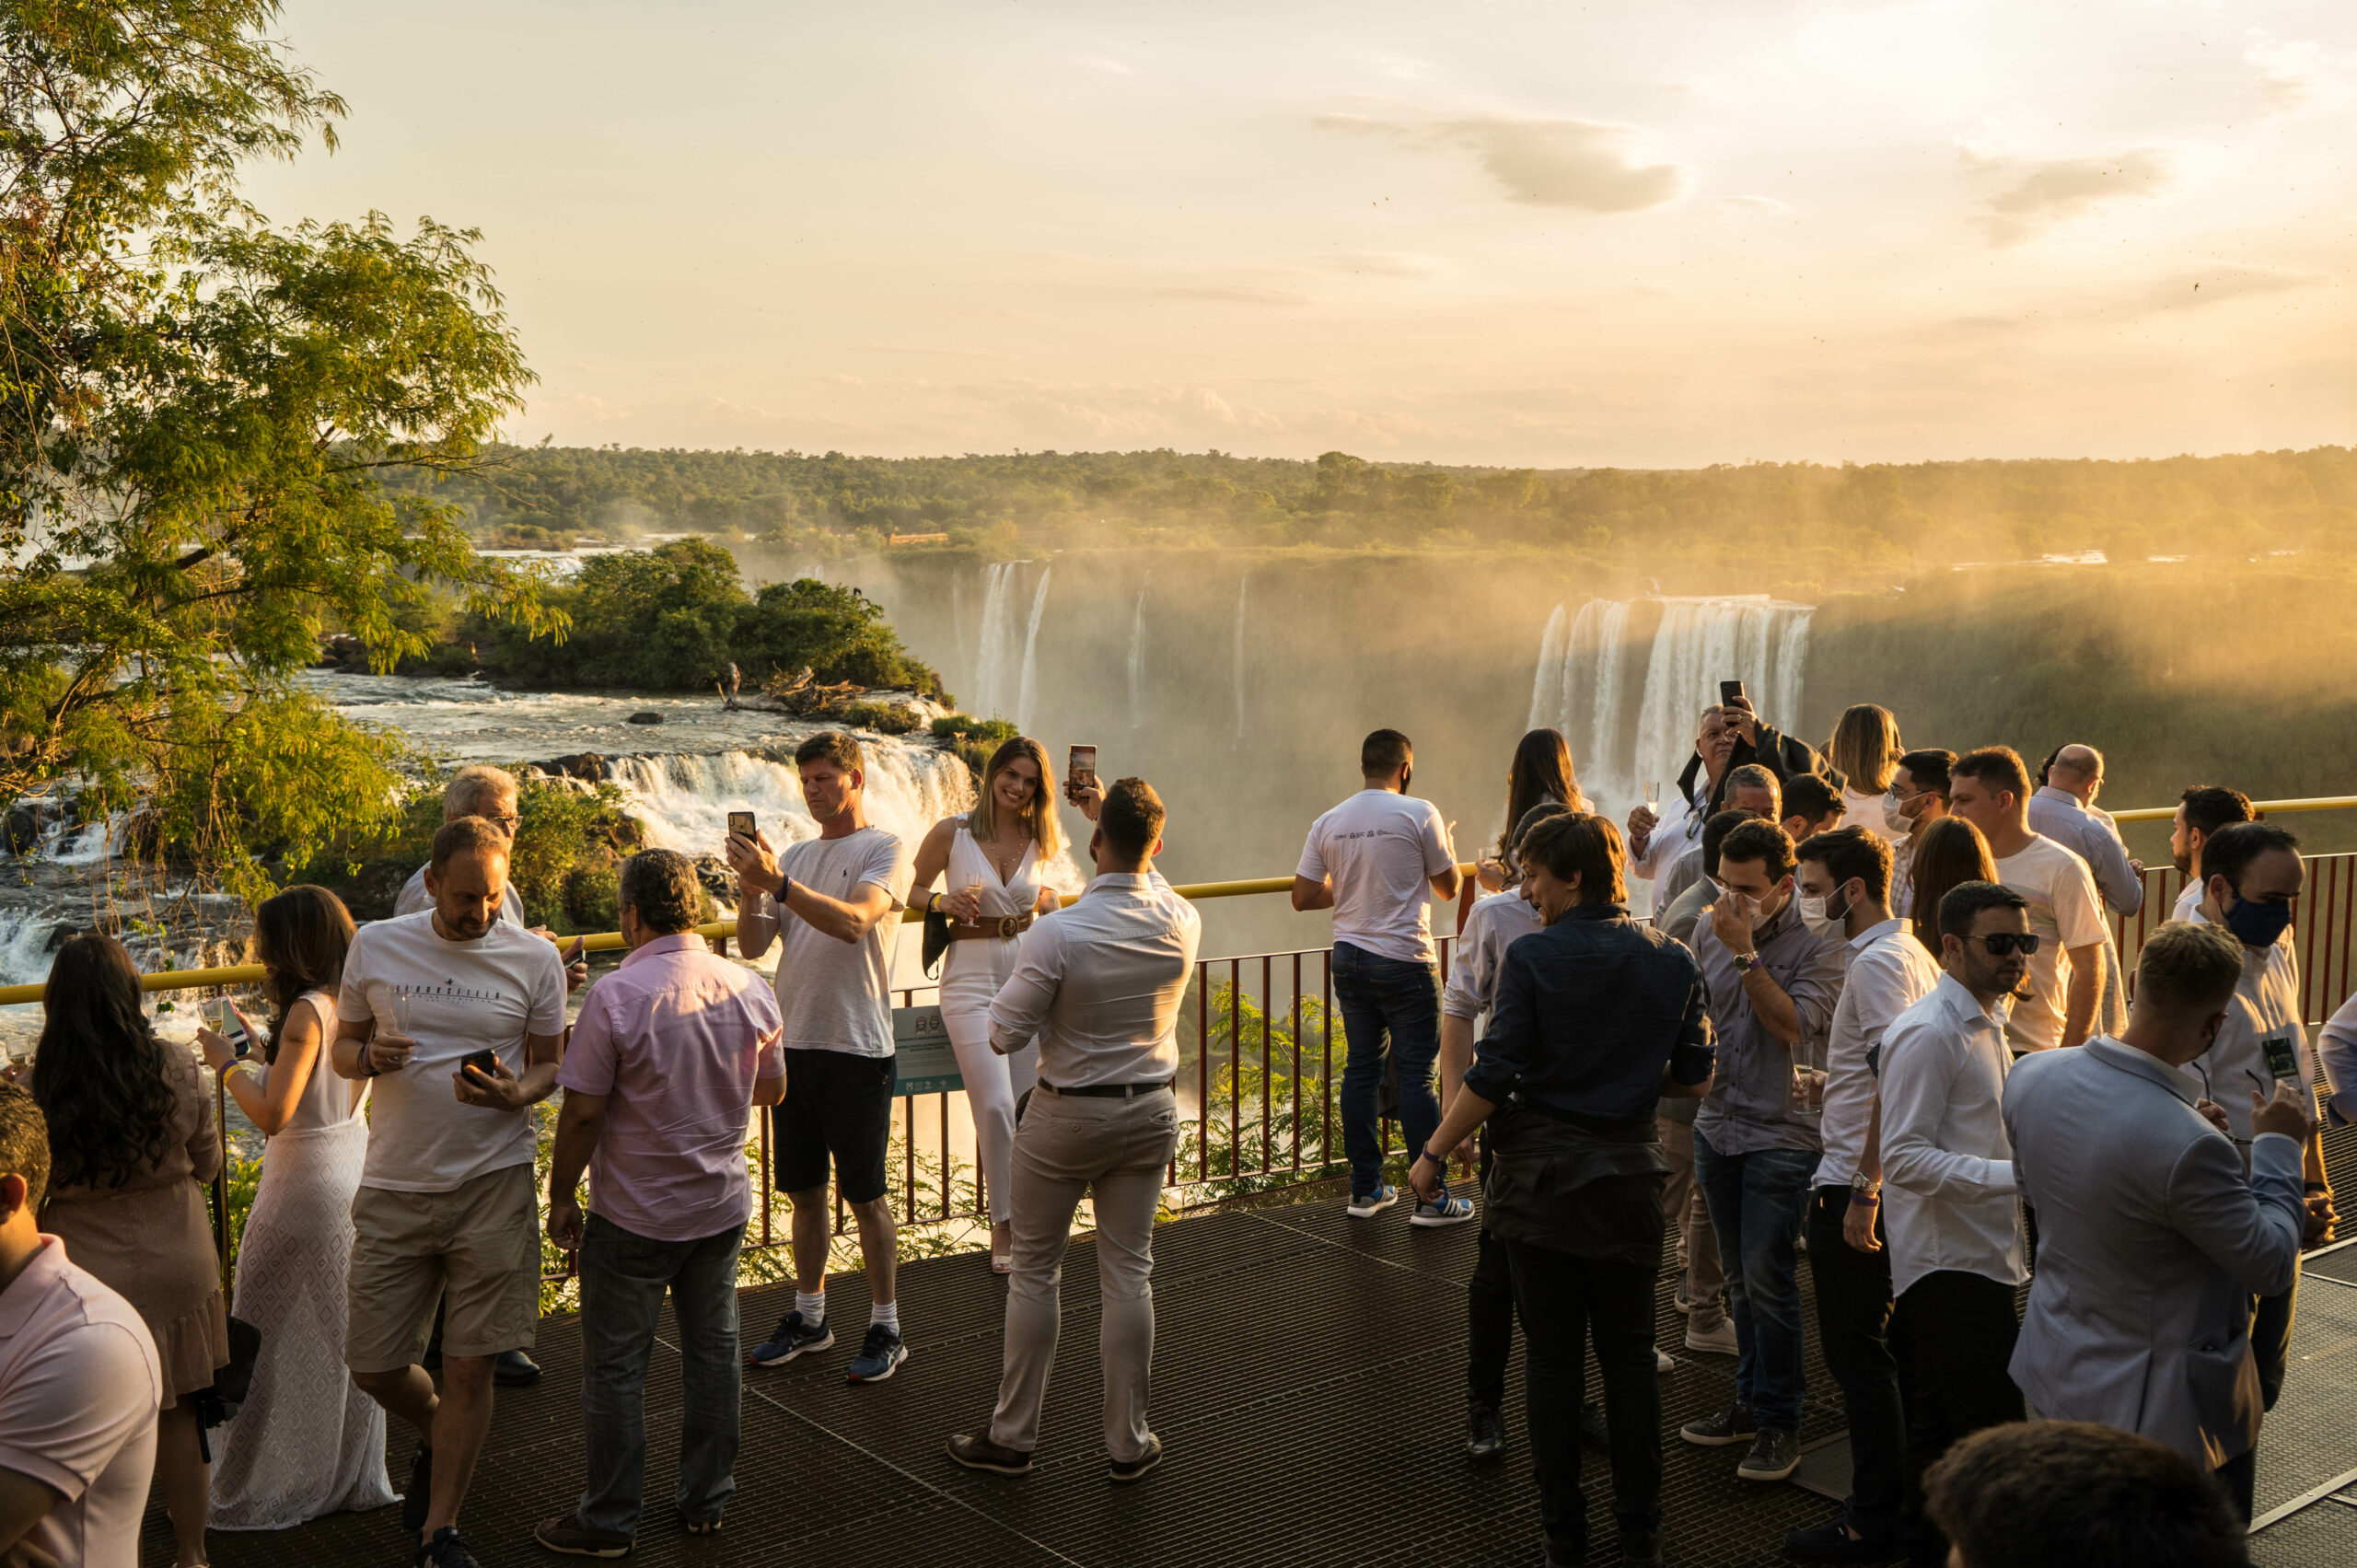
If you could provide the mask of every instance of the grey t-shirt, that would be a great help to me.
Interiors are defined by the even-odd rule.
[[[892,899],[893,910],[858,942],[849,945],[823,933],[789,912],[780,911],[780,946],[775,987],[784,1026],[781,1042],[788,1050],[826,1050],[873,1057],[889,1057],[895,1051],[889,984],[892,958],[901,923],[900,915],[912,883],[912,856],[907,845],[891,832],[870,825],[841,839],[811,839],[792,845],[780,855],[780,866],[788,878],[837,901],[855,902],[864,885],[884,888]]]

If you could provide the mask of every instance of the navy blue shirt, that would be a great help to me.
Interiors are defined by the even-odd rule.
[[[1714,1055],[1701,970],[1685,944],[1632,920],[1620,904],[1580,904],[1568,909],[1551,926],[1516,939],[1506,950],[1489,1026],[1464,1084],[1495,1106],[1515,1103],[1568,1115],[1608,1121],[1651,1120],[1667,1068],[1673,1081],[1692,1086],[1711,1077]]]

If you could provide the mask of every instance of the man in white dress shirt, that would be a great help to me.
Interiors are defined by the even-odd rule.
[[[2170,916],[2174,920],[2189,920],[2202,899],[2202,852],[2209,838],[2227,826],[2255,820],[2255,810],[2248,797],[2240,791],[2223,786],[2192,786],[2184,791],[2174,814],[2170,843],[2173,864],[2186,880]]]
[[[1098,824],[1090,846],[1098,875],[1073,906],[1040,920],[1021,939],[1016,969],[991,1008],[991,1043],[1003,1054],[1039,1042],[1039,1083],[1016,1132],[1012,1155],[1014,1271],[1009,1283],[1002,1383],[996,1408],[984,1431],[950,1438],[949,1457],[970,1469],[1028,1474],[1060,1330],[1059,1280],[1074,1216],[1084,1196],[1092,1197],[1100,1295],[1099,1356],[1103,1373],[1103,1431],[1111,1481],[1134,1482],[1155,1467],[1163,1450],[1145,1416],[1153,1339],[1152,1235],[1166,1169],[1177,1148],[1177,1017],[1196,957],[1201,927],[1198,912],[1152,870],[1166,817],[1160,798],[1144,780],[1126,777],[1089,801]]]
[[[2163,924],[2142,947],[2130,1025],[2124,1039],[2097,1038],[2079,1051],[2048,1053],[2022,1063],[2009,1082],[2003,1109],[2023,1193],[2040,1215],[2040,1263],[2012,1366],[2015,1380],[2043,1417],[2101,1423],[2165,1443],[2218,1477],[2247,1522],[2252,1514],[2253,1450],[2264,1411],[2260,1372],[2248,1332],[2253,1297],[2289,1294],[2306,1214],[2298,1178],[2309,1105],[2291,1081],[2273,1082],[2269,1100],[2247,1086],[2228,1090],[2252,1131],[2248,1169],[2186,1066],[2207,1051],[2242,1002],[2245,952],[2215,926],[2175,922]]]
[[[2026,1277],[2024,1232],[2001,1103],[2012,1057],[2006,1038],[2006,1003],[2025,983],[2037,946],[2024,898],[2008,887],[1968,881],[1947,892],[1939,909],[1944,975],[1928,994],[1898,1016],[1886,1030],[1878,1063],[1884,1220],[1895,1304],[1888,1335],[1898,1366],[1907,1428],[1907,1493],[1918,1496],[1922,1472],[1959,1438],[1982,1428],[2024,1418],[2023,1398],[2007,1373],[2018,1330],[2014,1294]],[[1947,1547],[1916,1508],[1904,1529],[1911,1562],[1931,1568],[1945,1562]]]
[[[2228,1132],[2239,1148],[2249,1148],[2255,1134],[2246,1093],[2268,1096],[2283,1084],[2313,1109],[2314,1063],[2307,1040],[2292,921],[2293,904],[2305,887],[2305,869],[2293,834],[2270,824],[2253,822],[2227,825],[2207,839],[2200,899],[2190,919],[2223,927],[2240,945],[2244,963],[2235,993],[2213,1043],[2186,1067],[2199,1079],[2201,1097],[2221,1106]],[[2249,1330],[2264,1408],[2271,1411],[2280,1394],[2288,1362],[2298,1278],[2290,1286],[2256,1301]],[[2305,1246],[2329,1241],[2336,1218],[2318,1125],[2309,1126],[2304,1161]]]
[[[1896,1549],[1903,1522],[1905,1425],[1896,1363],[1887,1340],[1893,1304],[1890,1266],[1881,1236],[1878,1104],[1874,1070],[1886,1031],[1898,1016],[1931,992],[1941,977],[1938,962],[1887,905],[1893,855],[1885,840],[1859,826],[1817,834],[1799,847],[1799,884],[1805,911],[1840,926],[1850,951],[1847,976],[1829,1028],[1820,1130],[1822,1151],[1805,1225],[1822,1346],[1828,1369],[1841,1388],[1851,1437],[1852,1487],[1841,1519],[1786,1536],[1786,1554],[1813,1562],[1885,1561]]]

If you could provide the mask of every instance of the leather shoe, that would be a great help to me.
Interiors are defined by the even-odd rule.
[[[948,1440],[946,1450],[951,1458],[966,1468],[1015,1476],[1028,1475],[1034,1469],[1030,1453],[1012,1449],[993,1442],[985,1433],[955,1435]]]
[[[1782,1547],[1786,1555],[1803,1562],[1836,1563],[1877,1563],[1896,1561],[1907,1556],[1905,1546],[1896,1539],[1877,1540],[1852,1537],[1845,1519],[1838,1518],[1813,1528],[1788,1532]]]
[[[542,1370],[528,1353],[521,1349],[512,1349],[500,1353],[496,1361],[493,1375],[493,1385],[502,1388],[517,1388],[532,1386],[541,1378]]]

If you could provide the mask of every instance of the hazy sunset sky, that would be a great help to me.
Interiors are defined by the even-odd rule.
[[[341,152],[254,171],[250,193],[274,220],[387,213],[478,226],[540,383],[512,435],[528,440],[911,454],[1148,447],[1550,466],[2216,452],[2357,439],[2357,5],[1963,0],[1615,4],[988,0],[946,4],[295,3],[284,34],[353,110]]]

